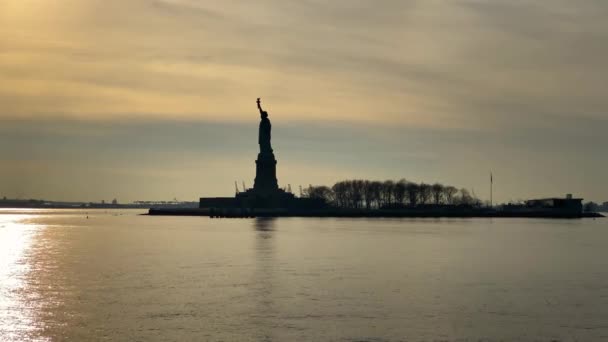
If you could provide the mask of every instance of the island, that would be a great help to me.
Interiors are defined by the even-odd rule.
[[[374,192],[385,185],[361,181],[337,183],[351,189],[357,188],[358,197],[353,200],[339,201],[331,201],[328,197],[343,197],[339,187],[334,186],[335,191],[327,187],[309,188],[305,196],[301,193],[299,197],[279,187],[277,177],[277,161],[271,143],[271,133],[272,127],[268,113],[262,108],[261,99],[257,98],[256,102],[260,117],[258,136],[259,151],[256,161],[256,174],[253,188],[240,190],[232,197],[200,197],[198,208],[149,208],[148,215],[172,215],[207,216],[215,218],[284,217],[431,217],[435,218],[446,217],[517,217],[540,218],[568,218],[603,217],[601,214],[583,211],[582,198],[575,198],[571,195],[561,198],[546,198],[531,200],[522,203],[499,206],[485,205],[473,198],[463,190],[461,195],[463,200],[442,202],[438,199],[452,196],[458,190],[452,187],[443,187],[439,185],[412,184],[391,182],[395,190],[388,191],[400,192],[403,196],[408,192],[411,198],[408,205],[404,205],[402,201],[378,201],[373,208],[368,200],[366,205],[359,205],[367,192]],[[436,202],[418,201],[418,198],[428,199],[435,196]],[[328,196],[332,191],[334,195]]]

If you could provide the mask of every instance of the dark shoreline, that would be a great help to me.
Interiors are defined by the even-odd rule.
[[[605,216],[598,213],[588,213],[576,214],[559,212],[537,211],[516,212],[489,210],[480,209],[439,211],[435,210],[418,210],[414,209],[406,210],[346,210],[334,209],[312,210],[262,209],[226,209],[198,208],[194,209],[176,208],[167,209],[159,208],[151,208],[147,215],[156,216],[201,216],[215,218],[243,218],[266,217],[306,217],[349,218],[539,218],[562,219],[591,218],[600,218]]]

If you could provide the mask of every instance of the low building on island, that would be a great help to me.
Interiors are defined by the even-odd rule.
[[[542,216],[547,215],[578,217],[583,216],[583,211],[582,198],[574,198],[572,194],[568,194],[563,198],[554,197],[550,198],[530,199],[519,205],[506,205],[502,207],[502,211],[506,213],[512,213],[520,215],[528,215],[526,214]]]

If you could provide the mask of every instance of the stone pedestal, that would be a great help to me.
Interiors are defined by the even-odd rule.
[[[256,162],[256,175],[254,183],[254,187],[243,192],[237,194],[235,199],[239,207],[246,208],[287,208],[291,206],[295,197],[294,195],[279,188],[276,173],[276,168],[277,162],[272,152],[263,152],[258,154]]]
[[[256,162],[256,175],[253,188],[255,192],[261,195],[268,194],[268,195],[276,193],[279,188],[276,176],[276,166],[277,162],[273,153],[269,152],[270,153],[259,153]]]

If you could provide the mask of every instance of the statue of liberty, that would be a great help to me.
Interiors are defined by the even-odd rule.
[[[273,152],[271,145],[271,123],[268,117],[268,113],[262,109],[261,104],[260,98],[257,98],[257,106],[260,112],[261,118],[259,129],[259,136],[260,154],[272,154]]]

